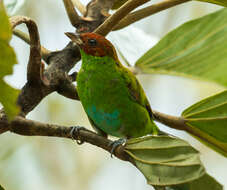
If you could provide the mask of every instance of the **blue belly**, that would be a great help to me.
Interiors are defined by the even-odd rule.
[[[121,121],[119,117],[120,114],[118,110],[115,110],[111,113],[107,113],[102,110],[98,109],[93,105],[92,106],[87,108],[86,111],[88,115],[97,126],[99,128],[105,132],[111,135],[115,136],[119,136],[118,131],[121,125]]]

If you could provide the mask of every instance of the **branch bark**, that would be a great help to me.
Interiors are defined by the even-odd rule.
[[[18,116],[10,123],[6,121],[1,121],[0,119],[0,126],[6,126],[9,130],[9,131],[20,135],[29,136],[40,136],[57,137],[73,139],[77,140],[81,140],[101,148],[111,153],[112,147],[111,145],[110,145],[113,141],[98,135],[95,133],[89,130],[85,129],[81,129],[77,131],[77,132],[73,134],[71,133],[72,129],[72,127],[62,126],[51,124],[47,124],[31,120],[26,119]],[[120,145],[115,150],[114,155],[118,158],[122,160],[132,162],[130,163],[134,164],[132,160],[128,154],[124,151],[124,146]]]
[[[73,5],[79,10],[82,15],[85,15],[86,11],[86,7],[79,1],[81,0],[72,0]]]
[[[41,81],[40,77],[41,67],[41,48],[38,30],[36,23],[31,19],[27,17],[21,16],[15,16],[10,18],[10,22],[12,27],[13,28],[22,23],[25,23],[28,29],[30,38],[30,53],[29,60],[27,68],[27,80],[31,82],[36,82]]]
[[[172,7],[183,3],[191,1],[192,0],[165,0],[165,1],[155,4],[152,5],[142,9],[129,14],[120,21],[113,29],[114,30],[118,30],[123,28],[144,18],[145,18],[154,14]]]
[[[77,13],[75,9],[71,0],[63,0],[66,11],[69,19],[72,25],[75,27],[79,26],[81,20],[79,15]]]
[[[94,32],[99,34],[105,36],[113,29],[115,25],[129,13],[133,10],[141,5],[145,4],[147,2],[151,0],[129,0],[129,1],[119,8],[115,13],[105,20],[105,22],[98,27]]]
[[[185,131],[187,127],[187,124],[186,126],[184,118],[180,117],[173,116],[158,112],[159,111],[152,110],[153,116],[153,118],[154,120],[166,125],[172,128],[179,130],[183,130]]]
[[[28,68],[28,80],[24,86],[21,90],[17,103],[21,109],[21,115],[25,116],[37,106],[41,101],[44,98],[51,93],[56,91],[60,94],[69,98],[79,100],[76,88],[72,83],[75,79],[76,75],[68,76],[68,73],[80,59],[80,54],[79,50],[77,46],[70,42],[66,47],[59,51],[53,52],[48,52],[48,55],[44,58],[48,66],[45,70],[44,65],[41,61],[41,57],[39,37],[38,30],[36,25],[34,21],[29,18],[19,16],[11,18],[12,28],[24,22],[27,26],[29,31],[30,37],[23,37],[28,43],[28,38],[31,50]],[[97,0],[91,4],[87,8],[87,17],[92,16],[96,21],[91,23],[86,21],[82,22],[78,30],[85,27],[87,32],[92,32],[99,24],[103,22],[102,18],[100,18],[100,12],[96,11],[96,7],[101,7],[97,9],[102,11],[102,7],[111,8],[113,2],[108,0]],[[2,108],[0,111],[0,134],[5,132],[9,129],[2,124],[3,123],[8,120]],[[32,75],[30,79],[30,72],[35,72],[35,78],[39,80],[34,80]]]
[[[13,34],[25,42],[30,45],[30,40],[29,36],[25,33],[19,30],[15,29],[13,30]],[[47,49],[42,46],[41,47],[41,56],[43,60],[47,61],[48,58],[51,52],[51,51]]]

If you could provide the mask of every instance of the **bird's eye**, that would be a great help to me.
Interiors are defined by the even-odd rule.
[[[96,39],[88,39],[88,43],[89,45],[94,47],[95,45],[96,47],[97,43]]]

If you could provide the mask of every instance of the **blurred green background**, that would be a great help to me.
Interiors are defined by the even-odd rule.
[[[45,137],[24,137],[7,132],[0,136],[0,183],[7,190],[38,190],[42,189],[49,190],[73,190],[77,189],[84,190],[107,190],[117,189],[132,190],[141,189],[146,190],[153,188],[146,184],[146,180],[139,171],[127,163],[114,158],[112,159],[109,154],[102,150],[89,144],[84,144],[79,146],[71,140],[65,139]],[[199,17],[221,8],[214,5],[196,2],[190,2],[152,16],[136,23],[131,26],[116,32],[109,34],[108,38],[118,47],[128,60],[132,64],[162,37],[171,30],[188,20]],[[180,115],[183,110],[194,103],[204,98],[222,90],[222,88],[214,84],[177,77],[160,75],[139,75],[138,77],[145,90],[151,104],[152,108],[161,112],[173,115]],[[48,49],[53,50],[58,50],[63,48],[69,41],[64,32],[74,31],[66,15],[62,1],[46,0],[27,0],[19,10],[14,14],[21,15],[25,15],[34,19],[38,24],[40,35],[42,45]],[[84,126],[91,128],[80,102],[67,99],[55,93],[53,93],[42,101],[38,107],[28,115],[28,118],[43,122],[60,124],[69,126],[76,125]],[[226,174],[227,159],[204,146],[195,139],[183,132],[177,131],[158,124],[161,129],[182,138],[186,139],[201,152],[201,158],[209,174],[213,176],[221,183],[227,187]],[[29,46],[19,39],[14,36],[10,44],[14,47],[19,64],[14,67],[14,75],[6,78],[7,82],[13,86],[18,88],[22,87],[26,80],[26,69],[29,53]],[[18,26],[19,29],[26,31],[25,26]],[[78,70],[80,64],[78,64],[74,70]],[[81,3],[87,4],[88,0]]]

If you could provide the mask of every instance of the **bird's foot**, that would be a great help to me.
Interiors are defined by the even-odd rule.
[[[125,138],[121,138],[119,139],[114,141],[109,144],[109,146],[112,146],[111,153],[111,158],[112,158],[116,148],[121,145],[124,145],[125,144],[127,140]]]
[[[78,134],[81,129],[83,130],[87,130],[86,129],[85,127],[77,126],[73,126],[70,128],[72,128],[70,132],[70,133],[72,140],[76,140],[77,144],[80,145],[84,143],[84,141],[80,139],[79,135]]]

